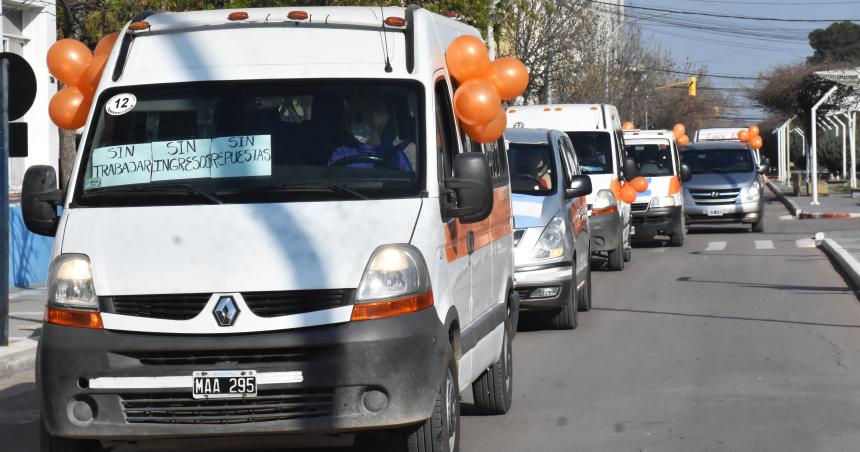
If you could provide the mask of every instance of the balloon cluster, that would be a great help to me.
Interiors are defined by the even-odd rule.
[[[676,144],[677,142],[678,147],[683,147],[688,146],[690,142],[689,138],[686,134],[686,129],[684,125],[680,123],[674,125],[673,129],[673,133],[676,139]]]
[[[47,63],[50,73],[61,82],[68,86],[55,94],[49,103],[49,114],[52,120],[58,127],[68,130],[78,129],[84,125],[97,87],[107,62],[108,57],[120,33],[113,33],[103,37],[97,45],[94,53],[82,42],[72,39],[62,39],[53,44],[48,52]]]
[[[622,130],[627,131],[631,130],[635,130],[635,124],[631,121],[627,121],[622,124]]]
[[[507,124],[505,111],[501,104],[502,100],[512,100],[524,92],[528,84],[529,75],[525,66],[517,58],[507,57],[497,59],[491,63],[484,43],[476,37],[466,35],[455,39],[447,49],[446,58],[449,73],[459,85],[454,97],[454,107],[456,115],[468,136],[473,140],[480,143],[488,143],[498,140],[503,134]]]
[[[637,194],[645,192],[648,188],[648,180],[641,176],[637,176],[621,187],[620,194],[620,198],[624,203],[632,204],[637,199]]]
[[[746,130],[742,130],[738,133],[738,137],[741,142],[746,143],[753,149],[758,150],[763,146],[763,140],[760,134],[760,129],[757,125],[752,125]]]

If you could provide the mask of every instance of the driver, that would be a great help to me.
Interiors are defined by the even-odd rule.
[[[345,116],[345,126],[350,143],[342,145],[335,150],[329,159],[329,166],[346,166],[356,168],[373,168],[377,166],[386,166],[412,172],[414,168],[402,150],[395,147],[392,143],[383,141],[382,134],[389,120],[389,114],[388,109],[383,101],[377,98],[360,96],[356,96],[347,101]],[[344,159],[355,160],[354,163],[336,163]],[[379,158],[383,162],[373,162]]]
[[[538,151],[525,151],[517,160],[517,174],[537,180],[539,186],[535,186],[533,190],[543,190],[551,188],[552,177],[549,173],[549,166],[545,160],[542,152]]]

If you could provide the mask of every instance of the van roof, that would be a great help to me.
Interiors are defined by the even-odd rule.
[[[610,130],[620,126],[617,110],[614,106],[606,104],[544,104],[546,105],[512,106],[507,109],[509,125],[521,123],[523,127],[543,127],[567,131],[581,131]]]
[[[511,128],[507,128],[504,135],[506,140],[516,143],[535,144],[546,144],[550,142],[548,138],[552,130],[550,129],[543,129]]]
[[[623,132],[625,140],[648,139],[669,139],[671,142],[674,138],[674,132],[667,130],[628,130]]]

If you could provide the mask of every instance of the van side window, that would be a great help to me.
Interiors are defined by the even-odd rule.
[[[456,131],[453,118],[453,113],[447,84],[444,80],[440,80],[437,84],[435,89],[436,105],[435,113],[436,117],[436,133],[437,153],[439,160],[440,174],[444,177],[450,177],[453,175],[452,170],[452,163],[455,155],[459,152],[458,147]]]

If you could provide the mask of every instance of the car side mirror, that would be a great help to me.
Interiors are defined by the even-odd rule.
[[[568,198],[577,198],[592,193],[592,186],[590,177],[583,175],[576,175],[571,178],[570,187],[565,190],[565,196]]]
[[[770,163],[768,158],[764,157],[763,156],[757,170],[759,172],[758,173],[762,174],[766,173],[769,167]]]
[[[56,173],[53,167],[45,165],[34,165],[27,169],[22,186],[22,211],[25,224],[29,230],[36,234],[47,236],[55,236],[59,220],[56,207],[62,202],[64,195],[62,190],[57,189],[57,180]]]
[[[692,173],[690,167],[686,164],[681,164],[680,167],[680,176],[681,182],[686,182],[692,179]]]
[[[453,177],[445,180],[444,186],[456,196],[453,205],[448,205],[446,209],[448,215],[459,218],[462,223],[474,223],[489,217],[493,207],[493,193],[492,180],[489,165],[483,153],[475,152],[467,152],[456,155],[453,164]]]
[[[624,176],[625,180],[629,182],[636,177],[639,176],[639,171],[635,159],[630,157],[626,157],[623,161],[623,168]]]

